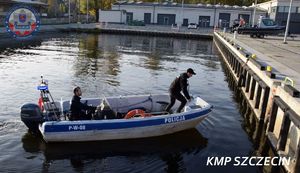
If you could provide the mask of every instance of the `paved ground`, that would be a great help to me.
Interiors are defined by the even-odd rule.
[[[251,52],[256,54],[259,60],[261,60],[265,62],[272,67],[277,76],[284,77],[286,76],[290,78],[295,81],[295,86],[300,92],[300,35],[293,39],[289,37],[286,44],[283,43],[283,36],[279,37],[280,36],[269,36],[263,39],[253,38],[248,35],[238,35],[236,40],[235,40],[238,44]],[[227,36],[233,38],[233,34],[228,33]]]

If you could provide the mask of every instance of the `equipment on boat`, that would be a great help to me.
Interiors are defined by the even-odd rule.
[[[25,125],[29,128],[30,131],[34,132],[38,132],[38,127],[40,123],[44,122],[44,118],[41,111],[40,107],[38,105],[30,103],[26,103],[28,104],[24,104],[21,108],[21,119]]]
[[[146,113],[144,110],[140,109],[136,109],[129,111],[125,116],[125,117],[123,118],[128,119],[136,117],[142,117],[153,116],[149,113]]]
[[[37,86],[37,90],[41,91],[40,92],[40,97],[38,101],[38,104],[31,103],[25,104],[21,107],[21,119],[25,124],[31,131],[36,132],[38,131],[38,125],[43,122],[46,121],[59,121],[60,119],[60,114],[61,114],[57,104],[59,103],[55,102],[48,88],[48,81],[43,78],[43,76],[41,76],[41,82],[39,86]]]
[[[60,113],[58,108],[48,88],[48,81],[43,79],[43,76],[41,76],[41,83],[37,88],[40,92],[40,96],[39,101],[40,107],[43,112],[46,112],[45,117],[46,120],[60,120]]]

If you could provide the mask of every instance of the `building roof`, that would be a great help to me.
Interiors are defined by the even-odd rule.
[[[41,2],[37,0],[12,0],[13,2],[20,3],[32,4],[39,5],[48,5],[48,4]]]
[[[20,3],[23,4],[38,5],[43,6],[47,6],[48,4],[42,2],[37,0],[1,0],[0,3],[1,4],[16,4]]]
[[[168,7],[172,7],[183,8],[181,7],[188,8],[202,8],[213,9],[217,8],[219,9],[238,10],[243,10],[252,11],[254,7],[250,6],[240,6],[234,5],[236,6],[224,5],[218,4],[214,5],[210,4],[200,4],[202,3],[194,4],[184,4],[173,2],[165,2],[161,3],[157,2],[149,2],[137,1],[139,2],[131,1],[119,1],[113,4],[114,5],[122,5],[147,6],[153,6]],[[263,12],[266,10],[262,9],[256,9]]]
[[[276,5],[284,3],[285,4],[289,4],[290,2],[290,0],[270,0],[272,1],[268,1],[256,4],[259,5],[257,6],[261,5],[273,3],[279,3]],[[293,0],[293,6],[295,6],[296,4],[296,6],[300,4],[300,0]]]
[[[270,0],[273,2],[290,2],[290,0]],[[300,0],[293,0],[293,2],[299,2]],[[266,1],[269,2],[271,1]]]
[[[1,0],[0,3],[1,4],[7,4],[12,3],[11,0]]]

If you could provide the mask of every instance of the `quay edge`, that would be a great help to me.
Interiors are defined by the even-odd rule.
[[[213,40],[213,28],[206,28],[194,30],[180,29],[175,29],[170,26],[158,26],[154,25],[144,26],[130,26],[122,24],[111,24],[105,25],[98,23],[81,24],[75,23],[70,24],[48,25],[41,25],[41,26],[37,34],[41,33],[62,32],[67,32],[90,33],[99,33],[116,34],[139,35],[148,36],[171,37],[181,38],[194,39],[206,39]],[[10,37],[6,32],[5,28],[0,28],[0,37]]]
[[[249,50],[245,50],[234,41],[235,40],[228,37],[227,38],[225,33],[218,32],[214,32],[214,42],[225,64],[233,77],[236,85],[240,90],[247,101],[256,117],[258,124],[257,128],[262,127],[255,135],[260,139],[261,135],[265,137],[268,144],[275,155],[282,157],[291,157],[291,164],[283,166],[283,171],[291,173],[296,173],[300,172],[300,99],[297,94],[292,94],[285,88],[292,88],[292,92],[300,92],[290,86],[286,87],[281,78],[273,77],[277,74],[269,75],[270,71],[266,71],[266,64],[260,58],[251,58],[252,54]]]

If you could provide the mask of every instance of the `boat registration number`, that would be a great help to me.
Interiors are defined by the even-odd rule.
[[[172,123],[176,122],[183,121],[185,120],[185,116],[177,116],[175,117],[171,117],[165,118],[165,123]]]
[[[85,125],[69,125],[68,130],[71,131],[81,131],[86,129]]]

